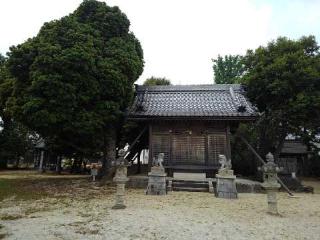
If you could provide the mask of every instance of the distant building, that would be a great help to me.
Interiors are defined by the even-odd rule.
[[[283,166],[283,172],[284,174],[288,174],[295,173],[296,175],[303,176],[308,176],[312,174],[312,166],[310,160],[311,155],[315,153],[315,152],[311,150],[310,145],[309,147],[296,137],[288,137],[286,140],[282,149],[278,163],[282,168]]]

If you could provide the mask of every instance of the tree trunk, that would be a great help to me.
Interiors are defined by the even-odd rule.
[[[57,156],[56,167],[56,172],[57,174],[61,174],[61,164],[62,156]]]
[[[71,173],[81,173],[81,169],[82,171],[81,167],[83,159],[83,156],[78,156],[74,159],[71,169]]]
[[[116,133],[115,129],[111,129],[111,127],[108,131],[108,132],[104,139],[104,143],[103,160],[103,165],[101,170],[101,174],[102,176],[106,176],[110,175],[110,171],[112,163],[113,162],[115,162],[116,156]]]
[[[18,169],[19,168],[20,160],[20,155],[19,157],[17,154],[15,163],[14,168]]]
[[[0,169],[7,169],[7,159],[4,157],[2,157],[0,156],[1,157],[0,162]]]
[[[278,144],[275,150],[274,155],[275,162],[278,162],[278,160],[280,156],[280,154],[284,145],[285,140],[286,136],[287,136],[286,131],[283,131],[280,136],[279,139]]]
[[[44,171],[44,152],[45,151],[41,150],[40,160],[39,165],[39,169],[37,170],[41,173],[45,172]]]

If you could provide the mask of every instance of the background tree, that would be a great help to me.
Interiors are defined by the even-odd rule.
[[[73,151],[81,158],[91,156],[98,152],[102,152],[104,157],[104,169],[108,168],[108,163],[115,157],[115,148],[118,124],[133,96],[133,84],[143,71],[143,53],[139,42],[129,30],[130,23],[125,14],[117,7],[109,7],[105,3],[92,0],[85,0],[73,13],[58,20],[45,23],[36,37],[29,39],[21,45],[10,48],[8,67],[14,79],[12,96],[8,99],[7,104],[15,119],[41,135],[46,141]]]
[[[214,82],[217,84],[229,84],[238,83],[244,72],[244,66],[242,62],[242,57],[239,55],[226,55],[222,58],[219,54],[217,59],[212,59],[213,64],[214,78]]]
[[[33,142],[31,136],[32,136],[28,129],[21,124],[13,120],[11,115],[6,106],[6,100],[12,92],[13,80],[8,71],[6,65],[7,59],[0,54],[0,168],[6,168],[9,160],[11,160],[16,168],[18,167],[20,158],[25,157],[27,152],[33,147]]]
[[[143,85],[148,86],[163,85],[171,85],[171,83],[169,79],[164,78],[160,78],[154,77],[152,75],[152,77],[145,80],[143,84]]]
[[[5,57],[0,54],[0,170],[1,168],[5,168],[7,167],[8,155],[4,147],[4,143],[6,142],[5,138],[8,122],[9,119],[7,115],[5,115],[5,101],[6,91],[3,89],[7,89],[3,86],[7,85],[8,73],[5,67],[6,59]]]
[[[320,64],[319,47],[314,37],[303,37],[296,41],[281,37],[276,40],[271,42],[265,47],[260,47],[254,51],[248,50],[244,60],[246,71],[243,81],[247,85],[248,95],[251,100],[258,108],[262,115],[257,126],[259,145],[258,147],[263,157],[269,151],[274,152],[276,159],[279,155],[286,137],[289,133],[301,136],[308,136],[309,140],[315,139],[315,136],[319,130],[320,108]]]

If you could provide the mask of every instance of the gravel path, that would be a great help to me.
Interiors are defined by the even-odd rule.
[[[101,195],[94,197],[94,191],[91,191],[89,196],[82,197],[46,198],[41,200],[17,202],[13,199],[7,199],[1,203],[0,213],[1,219],[0,224],[0,238],[9,239],[102,239],[171,239],[175,240],[202,239],[238,239],[291,239],[320,239],[320,194],[296,194],[297,198],[290,198],[284,193],[278,194],[280,216],[272,216],[266,213],[266,194],[239,194],[239,199],[235,200],[216,199],[212,194],[205,193],[172,192],[165,196],[145,196],[143,190],[129,190],[126,198],[127,208],[123,210],[112,210],[113,198],[113,189],[109,194]]]

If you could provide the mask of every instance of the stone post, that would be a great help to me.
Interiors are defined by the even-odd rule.
[[[98,171],[97,164],[96,163],[92,163],[90,167],[91,171],[90,169],[91,172],[92,180],[94,183],[96,179],[97,174],[98,176]]]
[[[268,213],[275,215],[279,214],[277,206],[277,193],[281,185],[278,183],[277,178],[277,173],[280,172],[280,168],[274,163],[274,158],[272,154],[268,153],[266,156],[267,163],[266,163],[261,167],[258,169],[263,172],[263,178],[264,182],[262,183],[262,187],[267,190],[266,191],[267,193]]]
[[[125,151],[121,149],[119,152],[119,157],[116,161],[116,173],[114,178],[113,179],[113,180],[116,184],[115,204],[112,208],[115,209],[122,209],[126,208],[126,207],[124,203],[125,190],[125,186],[126,182],[130,179],[127,176],[127,166],[126,162],[124,158]]]

